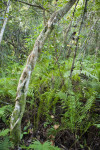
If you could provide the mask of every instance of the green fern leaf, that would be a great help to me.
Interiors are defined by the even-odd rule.
[[[4,129],[6,130],[2,130],[0,133],[0,136],[6,136],[9,132],[11,130],[8,129]]]

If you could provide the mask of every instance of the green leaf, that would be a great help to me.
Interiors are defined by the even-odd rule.
[[[100,128],[100,124],[93,124],[98,128]]]
[[[9,133],[10,129],[4,129],[6,130],[2,130],[0,133],[0,136],[5,136]]]

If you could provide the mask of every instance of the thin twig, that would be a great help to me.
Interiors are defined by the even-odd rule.
[[[74,10],[72,14],[73,14],[70,22],[68,27],[66,28],[64,32],[65,32],[64,39],[64,49],[68,49],[67,48],[66,46],[68,42],[65,41],[67,41],[67,37],[70,30],[72,26],[72,22],[75,14],[76,8],[78,4],[79,0],[77,0],[76,4],[75,5]],[[64,52],[64,57],[65,55],[65,50]],[[71,38],[70,36],[69,40]],[[69,49],[69,51],[70,51],[70,50]]]
[[[44,8],[44,7],[39,4],[32,4],[24,1],[18,0],[16,1],[19,2],[33,7],[37,7],[38,8],[46,11],[48,12],[50,11]]]

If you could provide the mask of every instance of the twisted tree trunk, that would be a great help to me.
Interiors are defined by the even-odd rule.
[[[19,141],[20,143],[21,126],[21,122],[25,108],[26,103],[26,99],[28,88],[29,83],[31,75],[32,72],[34,68],[38,57],[38,53],[41,52],[42,49],[45,41],[46,40],[53,29],[55,24],[67,13],[77,0],[70,0],[64,7],[52,14],[52,15],[48,21],[47,24],[42,31],[38,37],[34,45],[34,47],[32,51],[28,57],[26,65],[19,80],[18,86],[17,89],[17,94],[16,98],[15,107],[12,113],[11,117],[10,128],[12,137],[15,144],[18,145]]]

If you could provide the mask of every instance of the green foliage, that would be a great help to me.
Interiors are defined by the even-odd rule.
[[[57,147],[52,146],[50,142],[47,141],[43,143],[43,144],[38,141],[34,141],[32,145],[31,143],[28,148],[25,149],[29,149],[40,150],[61,150]]]
[[[80,67],[80,62],[76,61],[76,66],[73,72],[72,79],[71,81],[69,77],[70,71],[69,73],[70,67],[72,62],[70,58],[69,62],[67,59],[64,64],[60,59],[59,63],[59,67],[55,64],[53,60],[52,55],[48,54],[48,52],[45,52],[43,56],[42,54],[40,60],[37,64],[33,74],[32,73],[33,78],[32,78],[29,90],[28,95],[32,99],[30,105],[34,105],[35,110],[38,106],[37,114],[38,115],[34,114],[34,124],[37,129],[39,122],[40,118],[46,116],[46,122],[48,122],[48,124],[56,124],[56,120],[51,118],[51,117],[50,113],[55,116],[62,116],[61,119],[61,125],[60,130],[66,128],[70,129],[73,132],[79,130],[85,131],[91,126],[91,122],[92,121],[88,122],[90,116],[89,113],[94,103],[95,99],[98,94],[98,92],[93,83],[97,83],[97,86],[99,86],[98,77],[95,71],[95,67],[91,69],[91,64],[88,63],[88,59],[84,59],[83,65],[84,67],[82,71],[78,70]],[[53,128],[52,127],[49,131],[49,136],[51,131],[55,136],[56,134]],[[61,107],[61,112],[57,112],[57,107]],[[63,110],[64,111],[66,112],[62,114]]]
[[[77,131],[77,130],[81,129],[85,131],[85,127],[88,125],[86,123],[89,118],[89,116],[88,112],[90,111],[91,107],[93,104],[95,97],[94,95],[92,96],[88,99],[87,98],[87,102],[83,105],[83,101],[82,103],[81,98],[83,96],[79,95],[82,93],[77,94],[77,95],[73,92],[71,92],[69,93],[73,95],[69,95],[66,100],[68,101],[66,102],[67,101],[63,102],[63,106],[66,110],[67,111],[63,114],[62,121],[63,129],[64,127],[64,126],[68,128],[73,132],[73,131]],[[83,126],[84,123],[84,128]],[[90,94],[91,96],[91,93]]]
[[[16,85],[17,84],[13,83],[17,81],[11,78],[1,78],[0,80],[0,84],[1,88],[0,91],[0,95],[3,97],[7,97],[14,98],[16,94]]]
[[[6,136],[8,134],[9,130],[10,129],[4,129],[6,130],[2,130],[0,133],[0,136]]]
[[[74,54],[76,46],[76,39],[78,35],[79,27],[81,23],[82,17],[82,13],[84,10],[84,1],[79,1],[78,5],[77,5],[74,18],[72,17],[75,6],[67,15],[64,16],[59,24],[55,26],[54,32],[50,35],[48,40],[46,42],[35,67],[32,75],[26,100],[27,104],[25,112],[27,119],[24,120],[28,122],[23,128],[22,139],[30,133],[28,128],[32,123],[32,132],[38,131],[38,127],[42,124],[46,130],[48,136],[52,135],[56,136],[59,131],[68,129],[75,134],[80,132],[85,133],[90,126],[94,125],[98,128],[100,128],[100,124],[96,122],[99,115],[91,111],[94,110],[100,100],[100,62],[99,54],[100,56],[99,47],[99,9],[100,5],[98,0],[95,1],[91,0],[88,3],[86,17],[87,20],[83,22],[83,29],[80,33],[76,59],[73,70],[72,74],[72,78],[70,80],[70,73]],[[45,12],[37,7],[33,7],[17,2],[17,3],[12,1],[10,8],[10,15],[9,19],[1,45],[0,58],[0,114],[0,118],[5,125],[9,127],[9,117],[12,111],[12,105],[16,96],[17,84],[22,71],[24,67],[23,63],[24,65],[26,59],[33,47],[36,39],[42,30],[45,22],[46,23],[50,15],[53,11],[57,10],[66,4],[69,1],[63,0],[56,1],[54,0],[35,0],[34,2],[30,0],[30,3],[38,5],[45,8]],[[58,149],[59,148],[51,146],[50,142],[46,142],[42,144],[38,141],[36,141],[31,144],[25,149],[48,150]],[[10,145],[10,140],[8,136],[9,129],[3,129],[0,134],[1,138],[0,147],[2,149],[9,149]],[[0,22],[0,27],[2,26],[4,13],[1,13]],[[58,125],[60,127],[58,129],[54,129],[54,125]],[[76,32],[75,37],[71,37],[74,32]],[[3,10],[7,6],[3,4]],[[98,20],[96,24],[94,24],[94,20]],[[69,49],[71,53],[69,57],[68,56]],[[69,28],[68,26],[71,22],[71,27]],[[68,27],[70,31],[68,33]]]
[[[98,128],[100,128],[100,124],[93,124]]]
[[[42,30],[43,26],[44,25],[40,24],[39,25],[33,28],[32,29],[34,35],[31,34],[25,39],[26,43],[25,42],[26,47],[30,50],[32,50],[34,44],[37,37],[40,33]]]
[[[12,147],[13,147],[12,141],[11,143],[9,136],[8,135],[8,134],[10,130],[8,129],[4,129],[6,130],[2,130],[0,133],[0,150],[8,150]]]
[[[16,97],[16,91],[19,77],[22,70],[22,66],[17,63],[13,64],[10,60],[9,64],[8,68],[7,68],[4,70],[3,71],[1,67],[0,70],[0,74],[1,72],[0,76],[1,74],[0,83],[0,88],[1,86],[0,91],[0,96],[3,98],[1,99],[6,99],[6,102],[9,102],[9,97],[11,101],[12,100]],[[2,100],[1,101],[2,103]],[[3,101],[4,103],[4,100]]]
[[[0,109],[0,117],[5,124],[9,124],[9,119],[8,119],[12,111],[12,106],[10,105],[5,105],[7,106],[2,106]]]
[[[0,150],[7,150],[11,149],[12,145],[12,144],[8,136],[7,136],[2,140],[0,140]]]

